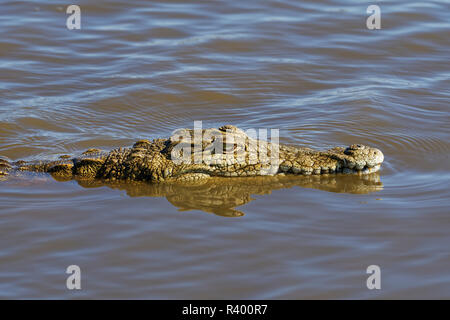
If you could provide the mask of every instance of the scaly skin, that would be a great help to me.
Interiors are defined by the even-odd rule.
[[[132,148],[121,148],[106,152],[91,148],[78,157],[61,156],[59,160],[34,163],[19,161],[12,163],[0,158],[0,174],[6,175],[15,170],[26,171],[47,172],[59,180],[82,179],[100,179],[106,181],[146,181],[150,182],[181,181],[195,181],[212,177],[241,177],[271,175],[308,175],[315,174],[348,173],[366,174],[378,171],[384,158],[380,150],[360,145],[352,145],[347,148],[338,147],[325,151],[317,151],[307,148],[279,145],[277,157],[275,144],[251,139],[240,129],[231,125],[227,125],[217,129],[206,129],[202,131],[203,143],[194,144],[196,132],[186,129],[178,130],[177,134],[168,139],[142,140],[136,142]],[[179,163],[173,160],[173,154],[180,154],[180,148],[190,149],[191,155],[187,159],[190,163]],[[230,146],[230,151],[224,151],[222,155],[211,155],[211,143]],[[258,143],[267,145],[268,152],[257,150]],[[261,159],[263,154],[267,154],[268,162]],[[271,156],[279,163],[269,162]]]
[[[339,176],[332,174],[301,176],[288,175],[264,176],[259,176],[243,178],[227,178],[213,177],[195,182],[167,183],[160,183],[152,184],[134,181],[125,183],[118,181],[105,184],[100,180],[77,180],[78,184],[85,188],[94,188],[107,186],[113,189],[124,190],[131,197],[164,197],[173,205],[181,211],[198,210],[222,216],[233,217],[238,217],[245,214],[236,208],[257,199],[253,195],[270,195],[274,190],[285,189],[296,187],[317,189],[329,192],[333,192],[357,194],[367,194],[382,190],[383,186],[378,173],[373,173],[361,176],[355,175],[347,175]]]

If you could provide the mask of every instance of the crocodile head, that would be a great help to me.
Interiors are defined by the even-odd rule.
[[[353,173],[366,174],[375,172],[379,170],[381,165],[384,160],[384,155],[379,149],[359,144],[353,144],[346,148],[336,148],[329,150],[332,157],[335,156],[339,160],[338,165],[343,173]]]

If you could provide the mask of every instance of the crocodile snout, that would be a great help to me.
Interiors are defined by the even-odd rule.
[[[346,148],[343,153],[347,156],[344,167],[346,170],[343,171],[349,171],[365,173],[370,173],[375,172],[379,170],[380,166],[384,159],[383,153],[378,149],[359,144],[353,144]]]

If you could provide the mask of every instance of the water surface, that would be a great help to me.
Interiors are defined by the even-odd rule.
[[[107,149],[130,145],[139,138],[168,137],[174,129],[193,126],[193,120],[202,120],[205,128],[231,123],[244,129],[280,128],[280,141],[319,149],[360,143],[378,147],[386,156],[381,172],[366,179],[352,177],[310,178],[216,182],[183,188],[142,185],[99,185],[56,181],[47,175],[26,175],[0,181],[0,298],[216,298],[221,299],[262,298],[450,298],[450,257],[449,172],[450,22],[448,1],[300,1],[282,0],[252,1],[95,1],[81,1],[82,30],[66,29],[66,5],[56,1],[17,1],[3,4],[0,19],[0,155],[15,160],[52,159],[61,154],[75,154],[91,147]],[[78,264],[82,271],[82,291],[68,291],[65,286],[67,265]],[[382,272],[382,290],[366,289],[366,266],[378,264]],[[381,7],[382,30],[366,29],[366,8],[373,3]]]

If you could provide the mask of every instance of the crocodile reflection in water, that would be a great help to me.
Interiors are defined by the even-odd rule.
[[[244,213],[236,208],[252,201],[252,195],[261,195],[270,194],[274,190],[296,187],[311,188],[332,192],[360,194],[366,194],[384,189],[378,172],[362,176],[346,175],[328,175],[306,176],[271,176],[236,178],[214,178],[194,183],[169,183],[151,184],[140,182],[106,184],[96,180],[78,180],[79,185],[88,188],[107,186],[113,189],[125,190],[129,197],[165,197],[173,205],[181,211],[199,210],[221,216],[232,217],[244,216]]]

